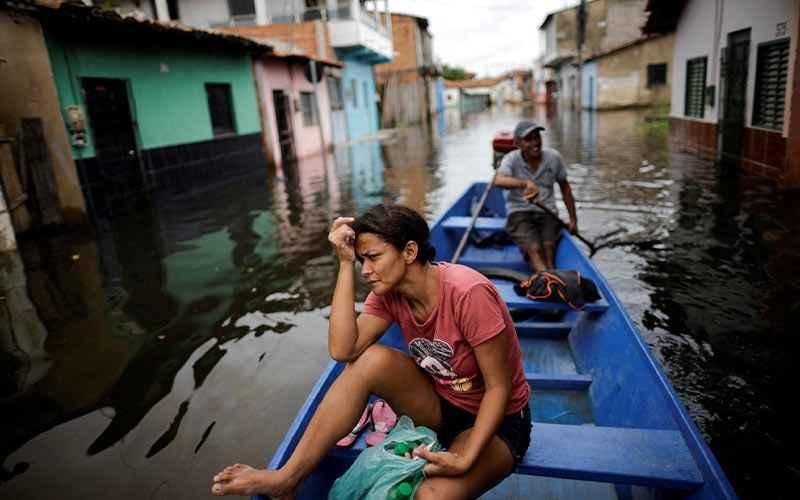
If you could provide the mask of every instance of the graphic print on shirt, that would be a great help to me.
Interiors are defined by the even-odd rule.
[[[437,382],[448,385],[455,391],[460,392],[466,392],[472,388],[472,377],[458,377],[449,362],[454,353],[453,348],[446,342],[438,339],[430,340],[421,337],[413,339],[409,345],[409,351],[417,364],[422,368],[432,375]]]

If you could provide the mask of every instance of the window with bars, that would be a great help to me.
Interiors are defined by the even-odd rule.
[[[785,94],[788,73],[789,53],[789,39],[762,44],[758,47],[757,60],[756,83],[753,116],[753,126],[782,130],[783,126]]]
[[[214,83],[207,83],[205,86],[213,133],[216,136],[229,134],[233,134],[236,132],[234,119],[230,84]]]
[[[704,113],[705,88],[706,76],[706,67],[707,57],[701,57],[693,59],[687,61],[686,76],[685,111],[685,116],[698,117],[702,118]]]
[[[647,69],[647,86],[648,88],[667,84],[667,63],[661,63],[659,64],[648,64]]]
[[[303,126],[312,126],[317,125],[318,121],[315,113],[313,93],[309,92],[300,92],[302,114],[303,116]]]

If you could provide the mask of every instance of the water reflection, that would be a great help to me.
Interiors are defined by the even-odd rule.
[[[270,455],[328,359],[326,350],[327,310],[335,280],[335,263],[325,236],[331,220],[385,200],[406,203],[433,220],[470,184],[492,176],[490,137],[499,129],[511,129],[522,113],[547,126],[545,144],[562,151],[578,203],[581,230],[591,239],[619,227],[626,232],[594,259],[610,281],[742,495],[754,494],[759,483],[794,479],[800,465],[788,452],[798,440],[790,422],[791,364],[799,346],[785,326],[798,319],[800,203],[777,196],[770,185],[718,174],[715,166],[667,148],[665,124],[632,111],[576,114],[541,107],[534,109],[492,109],[484,113],[462,114],[452,109],[418,128],[389,136],[382,142],[362,142],[271,171],[256,157],[250,169],[162,191],[138,203],[136,212],[98,223],[98,237],[71,234],[21,243],[33,299],[49,335],[32,343],[48,364],[0,403],[2,475],[0,493],[11,498],[96,497],[112,490],[120,497],[191,498],[207,495],[208,477],[222,465],[234,461],[261,463]]]

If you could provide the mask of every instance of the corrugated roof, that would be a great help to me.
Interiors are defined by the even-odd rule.
[[[18,1],[0,0],[0,6],[13,10],[24,11],[49,21],[55,26],[79,26],[89,24],[94,29],[86,35],[97,35],[102,34],[120,37],[130,36],[139,37],[144,34],[150,34],[154,36],[167,36],[173,39],[193,43],[211,44],[215,46],[242,49],[257,53],[272,52],[272,46],[247,38],[215,30],[194,28],[177,22],[162,22],[146,20],[140,20],[130,16],[122,16],[115,11],[96,7],[87,6],[80,2],[57,0],[40,0]]]
[[[501,78],[486,78],[482,79],[460,80],[445,80],[444,83],[445,87],[450,88],[459,88],[464,89],[484,87],[492,87],[504,79]]]

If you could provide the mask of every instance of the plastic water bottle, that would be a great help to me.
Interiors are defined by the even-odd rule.
[[[388,500],[409,500],[412,498],[413,490],[412,486],[409,482],[403,481],[391,489],[388,496]]]
[[[395,455],[403,457],[408,453],[412,452],[412,447],[408,443],[400,441],[396,443],[393,450]]]

